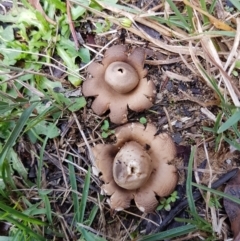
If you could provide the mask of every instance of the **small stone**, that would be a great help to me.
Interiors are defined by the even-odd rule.
[[[232,161],[230,160],[232,159],[227,159],[225,162],[229,165],[230,165]]]
[[[173,135],[173,139],[175,143],[179,144],[182,140],[181,134],[178,132]]]
[[[182,122],[180,121],[176,121],[175,126],[177,128],[182,128]]]

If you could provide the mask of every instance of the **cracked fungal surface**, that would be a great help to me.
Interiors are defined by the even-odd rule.
[[[134,199],[137,206],[142,212],[148,213],[154,211],[158,204],[158,200],[156,196],[162,197],[167,196],[173,192],[178,180],[178,176],[176,167],[170,164],[176,156],[176,147],[171,138],[167,133],[163,133],[156,135],[157,130],[155,126],[151,124],[145,126],[139,123],[129,123],[117,128],[115,132],[117,140],[115,144],[99,144],[94,147],[93,150],[97,168],[101,174],[100,177],[104,183],[102,189],[107,195],[111,196],[109,204],[111,208],[118,211],[129,207],[132,199]]]
[[[94,112],[98,115],[103,115],[107,110],[111,110],[109,116],[111,121],[116,124],[125,123],[127,120],[128,108],[134,111],[139,112],[149,108],[153,105],[153,101],[156,93],[154,82],[145,78],[148,70],[144,69],[145,53],[144,49],[136,47],[132,51],[128,52],[126,46],[121,45],[117,45],[110,48],[106,51],[102,63],[92,62],[86,70],[89,74],[88,78],[83,82],[82,91],[85,96],[91,96],[95,97],[91,107]]]

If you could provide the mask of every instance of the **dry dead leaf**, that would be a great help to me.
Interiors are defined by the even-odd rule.
[[[228,199],[224,198],[224,206],[227,214],[231,223],[231,228],[233,233],[234,239],[234,241],[239,241],[240,239],[240,204],[238,204]],[[238,172],[227,184],[224,191],[225,193],[234,197],[240,199],[240,169]]]
[[[48,22],[54,25],[56,25],[56,22],[49,18],[44,11],[39,1],[40,0],[28,0],[29,3],[38,11],[39,11]]]

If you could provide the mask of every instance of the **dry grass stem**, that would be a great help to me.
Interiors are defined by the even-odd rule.
[[[189,48],[185,46],[178,46],[170,45],[166,44],[159,40],[154,38],[149,35],[139,27],[136,28],[132,27],[128,27],[127,30],[146,40],[151,42],[152,44],[170,52],[176,53],[179,54],[185,54],[190,55]],[[83,5],[79,3],[72,0],[72,2],[75,2],[76,4],[81,6],[92,12],[97,15],[101,17],[109,19],[112,22],[119,26],[121,26],[121,24],[119,20],[104,13],[91,8]],[[200,48],[194,48],[196,52],[197,55],[202,56],[202,52]],[[105,5],[99,2],[99,3],[101,6],[105,6]],[[129,19],[134,23],[134,18],[133,19]],[[107,5],[106,8],[107,9],[108,9]],[[137,26],[136,22],[135,25],[136,26]]]
[[[229,10],[226,1],[169,0],[158,3],[154,1],[130,1],[120,0],[116,2],[96,0],[90,2],[75,0],[67,0],[58,8],[46,9],[46,13],[55,20],[61,18],[57,26],[46,26],[38,27],[44,23],[36,14],[38,25],[22,23],[18,29],[8,23],[0,29],[5,34],[10,30],[12,36],[4,37],[0,47],[0,82],[3,86],[0,90],[0,106],[4,107],[0,121],[0,140],[4,135],[16,142],[6,152],[6,157],[11,161],[9,171],[13,176],[5,189],[13,194],[8,199],[13,208],[23,211],[36,211],[32,216],[47,223],[49,227],[29,223],[40,235],[49,237],[53,240],[63,239],[67,241],[81,239],[87,239],[81,230],[86,230],[85,234],[103,240],[113,240],[125,241],[129,239],[138,240],[148,238],[149,230],[155,233],[167,230],[176,220],[169,221],[167,215],[173,219],[181,216],[174,212],[180,205],[182,214],[189,219],[182,226],[170,231],[175,241],[192,240],[211,238],[225,240],[229,239],[231,232],[223,207],[218,206],[219,196],[200,188],[199,198],[195,196],[195,184],[190,183],[195,201],[185,197],[191,191],[184,188],[188,183],[189,171],[194,172],[195,183],[214,188],[238,166],[239,152],[230,153],[232,148],[238,146],[239,123],[232,125],[232,113],[240,108],[239,70],[240,16],[235,7]],[[106,176],[97,169],[92,147],[100,143],[108,145],[116,142],[114,131],[120,124],[112,123],[108,117],[115,113],[97,105],[95,99],[109,106],[108,102],[96,92],[92,97],[83,96],[81,82],[86,79],[99,80],[98,75],[104,76],[110,62],[117,62],[114,54],[107,62],[101,60],[111,52],[106,50],[115,44],[127,49],[120,61],[130,62],[137,71],[141,63],[135,65],[135,57],[140,59],[146,66],[148,73],[142,72],[148,81],[142,84],[138,80],[133,90],[127,92],[126,96],[137,93],[135,99],[145,98],[136,91],[144,89],[152,80],[156,94],[152,107],[139,111],[129,104],[128,112],[129,122],[151,123],[156,126],[158,133],[164,131],[172,135],[177,147],[178,157],[171,162],[177,168],[179,175],[179,186],[174,193],[164,199],[156,196],[158,209],[152,214],[143,213],[128,199],[136,193],[119,202],[127,201],[128,206],[127,210],[116,211],[110,204],[114,197],[116,186],[115,180],[112,176],[112,168],[108,169]],[[16,18],[11,11],[20,3],[7,0],[0,4],[0,13]],[[14,161],[20,161],[24,168],[24,176],[16,169]],[[196,147],[191,168],[186,162],[192,157],[191,149],[194,145]],[[187,222],[193,231],[180,237],[179,233],[190,229],[184,226]],[[131,52],[136,46],[145,50],[145,56],[136,52]],[[23,129],[19,130],[18,120],[22,121]],[[148,103],[153,89],[146,95]],[[91,88],[95,88],[98,83],[102,87],[100,82],[91,84]],[[146,149],[155,147],[150,142]],[[16,129],[19,134],[11,138]],[[64,51],[65,55],[60,54],[60,46]],[[112,106],[118,108],[116,99]],[[6,122],[7,134],[2,124]],[[74,212],[79,209],[79,205],[84,208],[79,212]],[[116,157],[114,148],[111,159]],[[40,159],[42,169],[38,171]],[[23,37],[29,32],[29,39]],[[31,104],[38,101],[38,107]],[[39,35],[34,35],[37,27]],[[17,196],[21,191],[24,196]],[[166,212],[170,204],[171,210]],[[189,212],[189,204],[193,213]],[[76,84],[71,79],[77,79]],[[45,210],[50,211],[46,216]],[[13,48],[14,44],[20,48]],[[118,68],[119,73],[124,71]]]
[[[73,113],[73,116],[76,123],[78,127],[80,133],[87,147],[89,155],[89,158],[92,164],[92,165],[96,166],[95,163],[94,155],[93,154],[91,148],[85,135],[81,127],[80,122],[79,122],[77,117],[75,113]]]
[[[146,60],[145,63],[151,65],[163,65],[176,63],[181,61],[182,60],[181,57],[179,57],[170,59],[169,58],[162,60]]]
[[[57,157],[59,161],[59,165],[62,172],[63,178],[65,185],[65,187],[68,189],[69,188],[67,180],[64,169],[63,170],[62,159],[60,155],[59,150],[56,139],[54,139],[54,145],[57,153]],[[63,160],[65,159],[66,153],[65,151],[67,150],[64,150],[63,156]]]
[[[203,139],[203,145],[206,158],[207,162],[207,164],[209,171],[209,180],[208,187],[211,188],[212,184],[212,169],[209,157],[208,151],[206,145],[206,143]],[[206,197],[204,197],[206,205],[206,215],[208,219],[208,212],[209,206],[211,195],[212,194],[208,191],[206,194]],[[213,225],[216,225],[216,223],[212,222]],[[214,221],[214,219],[211,220]]]
[[[112,40],[108,42],[105,46],[101,48],[101,50],[97,52],[95,50],[94,53],[96,53],[96,56],[93,58],[92,59],[90,62],[85,65],[83,66],[85,67],[80,68],[79,71],[81,71],[91,64],[91,63],[95,61],[95,59],[99,56],[103,56],[102,52],[107,49],[107,47],[113,43],[113,42],[117,40],[117,38],[113,38]]]
[[[205,115],[211,120],[215,122],[216,121],[216,117],[211,111],[210,112],[207,108],[203,107],[199,110],[201,110],[201,112]]]
[[[234,56],[236,59],[238,52],[238,50],[237,52],[239,46],[240,38],[240,18],[237,18],[237,29],[233,45],[229,54],[226,62],[223,69],[226,71],[229,66],[230,63],[234,61]],[[228,75],[232,74],[230,73],[232,72],[228,72]]]
[[[173,129],[170,118],[169,114],[166,108],[167,107],[163,107],[163,109],[167,118],[168,122],[168,125],[171,133],[173,133]]]
[[[175,79],[179,81],[187,82],[191,82],[193,81],[189,78],[185,76],[178,74],[175,73],[170,71],[165,71],[165,73],[167,76],[168,77],[171,79]]]
[[[124,210],[122,211],[133,216],[135,216],[145,220],[152,223],[153,224],[157,226],[159,226],[159,224],[153,221],[152,220],[145,217],[146,215],[147,214],[143,214],[142,216],[135,213],[129,212],[131,211]]]

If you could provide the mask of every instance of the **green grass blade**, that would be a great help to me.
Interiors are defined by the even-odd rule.
[[[81,232],[83,236],[86,241],[105,241],[107,240],[103,238],[88,231],[81,227],[78,228],[80,232]]]
[[[192,167],[194,158],[194,154],[196,149],[196,146],[192,146],[191,151],[191,153],[188,166],[188,171],[186,183],[186,193],[190,210],[193,215],[197,215],[197,213],[193,196],[192,191]]]
[[[0,166],[1,166],[10,148],[12,147],[19,136],[22,130],[30,116],[32,112],[35,108],[38,103],[33,103],[30,107],[25,110],[24,111],[16,124],[16,125],[4,146],[0,155]]]
[[[91,225],[95,218],[99,208],[96,204],[92,209],[89,216],[87,221],[85,221],[85,222],[87,226],[91,226]]]
[[[189,25],[188,24],[181,12],[179,11],[177,7],[173,2],[172,0],[166,0],[170,6],[171,8],[175,13],[179,19],[185,27],[186,30],[190,31]]]
[[[222,120],[222,116],[223,114],[222,113],[218,113],[218,115],[217,115],[215,123],[213,128],[215,133],[217,133],[218,130],[221,122]]]
[[[13,238],[12,236],[12,241],[15,241],[24,240],[23,233],[21,230],[19,230],[15,233],[14,234]]]
[[[206,4],[206,1],[204,0],[200,0],[201,9],[205,11],[205,12],[209,12],[207,10]],[[209,23],[209,20],[207,16],[203,15],[204,26],[205,25]]]
[[[52,222],[52,212],[50,202],[48,197],[47,194],[46,194],[39,192],[45,207],[46,211],[46,215],[48,220],[51,225]]]
[[[4,211],[7,214],[11,214],[11,216],[15,216],[17,218],[30,223],[38,225],[45,225],[45,223],[40,220],[33,218],[29,217],[29,216],[22,213],[6,205],[2,202],[0,200],[0,209]],[[1,220],[1,216],[0,218]]]
[[[29,131],[30,130],[36,125],[47,118],[47,116],[53,115],[58,109],[57,110],[56,106],[51,106],[49,107],[45,110],[39,114],[33,119],[29,121],[24,131],[25,132]]]
[[[240,109],[236,109],[238,110],[224,123],[220,126],[217,132],[219,134],[223,132],[228,129],[235,124],[240,120]]]
[[[140,14],[145,12],[144,11],[140,11],[136,9],[126,6],[122,5],[106,0],[102,0],[100,1],[96,0],[95,2],[96,2],[100,5],[102,4],[100,3],[107,4],[105,5],[109,6],[119,9],[117,10],[122,10],[128,12],[136,14]]]
[[[191,7],[190,6],[186,6],[187,11],[189,20],[191,25],[191,30],[195,29],[194,28],[193,19],[193,11]]]
[[[16,190],[17,188],[15,184],[15,183],[11,177],[12,173],[11,172],[10,163],[8,161],[4,161],[2,165],[2,171],[1,169],[2,173],[1,171],[2,178],[4,182],[4,183],[8,190],[11,189],[12,189]]]
[[[191,219],[181,218],[176,217],[176,218],[173,219],[178,222],[187,223],[195,225],[197,225],[197,222],[199,221]]]
[[[208,12],[211,14],[212,14],[216,4],[217,0],[213,0],[210,7]]]
[[[198,65],[202,72],[206,77],[211,84],[215,92],[216,92],[220,99],[222,103],[225,103],[225,99],[220,90],[217,84],[217,82],[214,78],[210,77],[204,68],[200,65]]]
[[[240,145],[236,140],[232,140],[228,138],[225,136],[223,136],[223,138],[229,145],[234,147],[235,148],[240,151]]]
[[[72,190],[73,208],[74,206],[75,220],[78,222],[80,222],[80,211],[79,198],[77,192],[77,187],[76,174],[74,168],[74,166],[70,163],[68,164],[69,174],[70,182]],[[72,158],[70,155],[68,158],[70,162],[72,162]]]
[[[45,241],[45,239],[41,236],[39,235],[31,229],[26,225],[25,225],[13,218],[8,215],[4,215],[4,218],[2,220],[5,220],[15,225],[25,233],[35,238],[36,240],[41,241]],[[1,215],[0,218],[1,219]]]
[[[145,236],[143,237],[138,238],[137,241],[158,241],[170,238],[173,238],[178,237],[182,235],[187,234],[196,230],[196,227],[197,226],[189,224],[191,225],[187,225],[176,228],[162,232]]]
[[[159,22],[163,24],[168,24],[169,26],[173,25],[177,27],[179,27],[186,30],[185,25],[180,21],[178,21],[180,20],[176,18],[176,16],[172,17],[170,17],[167,19],[160,17],[151,17],[149,18]]]
[[[84,186],[83,190],[82,197],[80,204],[80,211],[79,209],[80,215],[80,219],[79,219],[81,223],[83,223],[85,210],[87,202],[88,195],[90,183],[91,171],[91,169],[89,168],[85,178]]]
[[[208,32],[204,32],[204,35],[208,35],[215,36],[213,35],[220,36],[235,37],[236,35],[236,33],[235,32],[225,31],[206,31]],[[196,36],[201,35],[203,35],[202,32],[201,34],[197,34]]]
[[[38,164],[37,177],[37,185],[38,189],[41,189],[41,183],[42,175],[43,159],[45,148],[48,141],[49,137],[47,134],[43,143],[40,151],[40,155]]]
[[[203,190],[206,191],[210,192],[217,195],[228,199],[238,204],[240,204],[240,199],[236,198],[232,196],[219,191],[214,189],[209,188],[205,186],[198,184],[192,182],[192,186],[198,187],[198,188]]]
[[[188,206],[189,204],[190,211],[194,219],[193,222],[196,222],[196,225],[198,229],[203,230],[204,225],[207,228],[203,231],[211,232],[210,233],[212,232],[211,225],[203,218],[198,215],[195,204],[192,191],[192,168],[194,159],[195,149],[196,151],[196,146],[192,146],[191,151],[190,160],[189,158],[188,172],[186,184],[186,193],[188,201]]]

